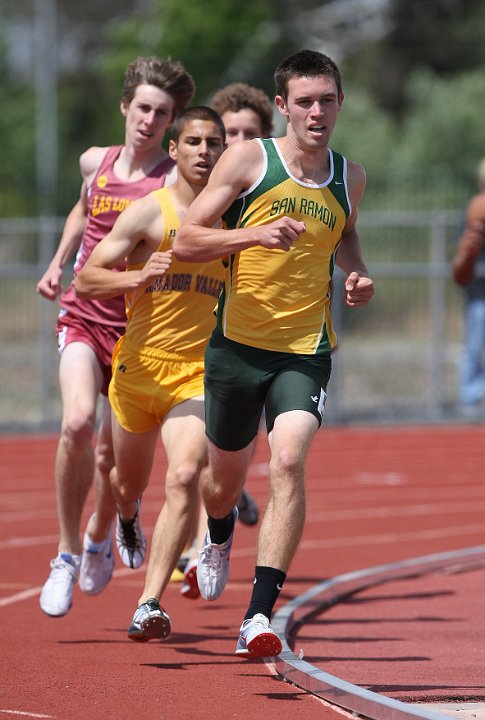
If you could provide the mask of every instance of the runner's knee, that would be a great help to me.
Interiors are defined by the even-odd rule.
[[[72,445],[77,447],[86,445],[91,442],[95,429],[95,418],[78,411],[74,411],[63,418],[62,429],[61,433],[63,442],[68,446]]]

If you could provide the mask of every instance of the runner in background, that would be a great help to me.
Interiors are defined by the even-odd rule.
[[[50,616],[64,616],[72,605],[73,589],[79,578],[81,590],[92,595],[100,592],[111,577],[114,561],[112,550],[112,529],[115,507],[109,483],[109,473],[114,463],[111,434],[110,408],[106,397],[111,376],[111,358],[113,347],[125,328],[124,297],[88,301],[79,299],[75,293],[74,280],[99,242],[111,229],[120,213],[134,200],[165,184],[174,165],[161,143],[177,112],[189,102],[195,91],[193,79],[180,63],[164,59],[139,57],[126,68],[120,108],[125,120],[124,144],[107,147],[91,147],[79,157],[82,182],[80,198],[67,218],[59,246],[46,272],[37,284],[37,291],[52,302],[60,295],[60,312],[56,329],[60,355],[59,378],[62,402],[62,423],[55,464],[55,476],[60,536],[56,558],[51,561],[51,570],[40,596],[40,608]],[[96,508],[81,542],[80,523],[86,498],[95,476]],[[62,292],[61,280],[64,267],[77,251],[73,280],[66,291]],[[92,442],[95,430],[98,398],[103,395],[102,412],[95,451]],[[120,261],[118,270],[124,270],[124,263]]]
[[[273,122],[273,106],[271,101],[264,91],[260,89],[245,83],[233,83],[226,86],[214,94],[209,103],[220,115],[224,123],[226,131],[226,145],[230,146],[237,142],[258,138],[269,138],[272,132]],[[244,524],[251,526],[257,524],[259,517],[259,511],[253,498],[244,486],[240,499],[237,504],[239,515],[239,520]],[[253,453],[253,457],[256,447],[255,443]]]

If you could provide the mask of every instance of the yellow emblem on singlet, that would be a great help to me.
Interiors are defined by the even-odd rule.
[[[97,185],[99,188],[103,188],[106,187],[108,180],[107,176],[105,175],[100,175],[97,179]]]

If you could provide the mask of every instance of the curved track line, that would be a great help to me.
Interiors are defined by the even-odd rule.
[[[449,716],[414,705],[395,700],[360,687],[325,672],[297,656],[288,645],[288,639],[296,625],[302,623],[306,618],[335,603],[341,598],[364,588],[396,579],[421,575],[432,571],[451,567],[457,564],[460,568],[485,562],[485,545],[465,549],[429,555],[340,575],[319,584],[294,599],[277,612],[272,621],[273,630],[282,638],[283,650],[280,656],[271,659],[274,670],[287,681],[340,707],[375,720],[408,720],[421,717],[426,720],[443,720]]]

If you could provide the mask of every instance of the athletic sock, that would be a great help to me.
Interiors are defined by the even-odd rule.
[[[87,552],[94,553],[92,554],[97,554],[103,550],[105,546],[106,540],[99,542],[95,542],[90,539],[89,532],[88,534],[88,538],[89,544],[87,548],[86,547]]]
[[[232,510],[229,515],[220,519],[216,519],[208,515],[208,526],[211,542],[217,544],[223,544],[229,539],[234,529],[235,522]]]
[[[282,571],[274,568],[263,566],[256,566],[254,584],[250,604],[244,619],[252,618],[256,613],[261,613],[271,620],[272,611],[287,575]]]

